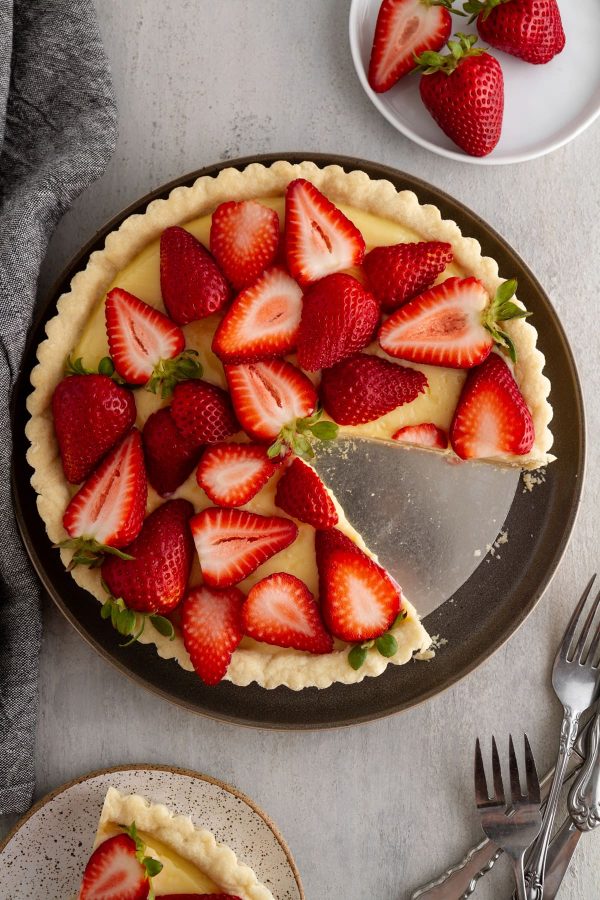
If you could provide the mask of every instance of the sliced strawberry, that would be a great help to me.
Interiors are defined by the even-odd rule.
[[[191,380],[179,383],[174,389],[171,407],[171,414],[176,425],[183,437],[197,447],[202,444],[214,443],[222,441],[239,431],[239,426],[234,413],[229,395],[223,390],[207,382],[200,380]]]
[[[136,419],[136,407],[132,392],[118,385],[109,376],[96,374],[70,375],[61,381],[55,389],[52,400],[52,408],[55,429],[65,476],[70,483],[78,484],[88,477],[107,452],[130,430]]]
[[[296,282],[281,268],[270,268],[253,285],[240,293],[235,299],[216,330],[211,347],[224,363],[237,363],[284,356],[295,349],[302,308],[302,291]]]
[[[74,549],[73,564],[97,565],[103,552],[111,552],[111,549],[124,547],[137,537],[141,529],[145,514],[147,495],[147,482],[140,433],[134,428],[110,453],[69,502],[63,517],[63,524],[71,539],[63,542],[62,546]]]
[[[272,360],[245,364],[225,365],[225,371],[236,416],[243,428],[250,437],[260,441],[274,440],[285,426],[293,426],[297,419],[308,417],[314,412],[317,402],[317,396],[313,383],[297,368],[284,360]]]
[[[378,324],[380,313],[379,304],[375,298],[356,278],[344,273],[336,273],[325,277],[310,287],[306,292],[302,306],[302,315],[298,336],[298,363],[304,369],[312,371],[331,366],[365,347],[370,341]]]
[[[455,453],[463,459],[480,458],[501,458],[508,455],[523,455],[531,451],[535,438],[533,419],[509,367],[497,353],[492,353],[481,365],[470,371],[459,399],[450,431],[450,440]]]
[[[333,648],[332,638],[326,631],[322,622],[318,607],[312,594],[301,580],[291,574],[283,573],[275,573],[263,579],[252,587],[242,609],[242,626],[245,634],[259,641],[283,647],[289,647],[318,654],[331,652]]]
[[[495,342],[515,358],[515,349],[509,337],[498,329],[497,322],[530,314],[510,301],[517,284],[514,280],[502,283],[492,302],[482,283],[473,277],[463,279],[452,277],[408,302],[390,316],[380,329],[379,344],[390,356],[415,362],[454,368],[470,368],[479,364],[489,355]]]
[[[286,193],[285,214],[285,241],[288,269],[302,287],[325,276],[360,264],[364,256],[365,244],[361,233],[345,215],[311,183],[302,178],[289,183]]]
[[[424,447],[439,449],[446,449],[448,445],[448,437],[446,432],[432,423],[422,423],[422,424],[407,426],[401,428],[393,434],[392,439],[400,442],[404,442]]]
[[[275,499],[276,505],[292,516],[318,529],[323,528],[330,528],[338,523],[338,515],[333,502],[323,483],[313,468],[298,458],[294,458],[278,482]]]
[[[115,288],[108,293],[105,306],[106,327],[110,354],[119,375],[131,384],[145,384],[155,377],[158,381],[162,381],[162,371],[156,371],[161,361],[174,360],[185,348],[185,339],[182,330],[167,317],[132,294],[120,288]],[[173,375],[177,366],[173,361],[169,367],[169,374]],[[153,387],[159,388],[156,379]]]
[[[249,502],[269,480],[278,468],[277,463],[270,459],[264,446],[257,444],[221,443],[206,447],[197,470],[197,482],[215,505],[225,507],[239,507]]]
[[[218,590],[202,585],[192,589],[184,600],[182,607],[181,624],[184,643],[196,672],[207,685],[216,685],[225,676],[233,654],[243,636],[241,611],[245,596],[238,588],[230,587],[226,590]]]
[[[385,310],[394,310],[410,299],[431,287],[438,277],[453,260],[452,246],[448,243],[434,241],[430,242],[403,243],[390,246],[376,247],[367,254],[363,264],[367,277],[369,286]]]
[[[170,407],[164,407],[148,417],[144,425],[142,436],[148,480],[157,493],[164,497],[171,495],[189,476],[197,464],[202,448],[184,438],[176,426],[172,416]]]
[[[352,643],[374,639],[388,630],[398,615],[400,608],[400,592],[398,587],[383,568],[373,561],[355,545],[348,547],[348,539],[341,541],[335,529],[328,531],[317,531],[315,539],[319,576],[321,609],[327,628],[334,636]]]
[[[230,288],[212,256],[196,238],[180,226],[171,226],[162,233],[160,243],[160,278],[163,301],[171,318],[181,325],[200,319],[223,309],[230,299]]]
[[[230,201],[220,204],[212,215],[210,235],[210,249],[225,276],[237,291],[241,290],[252,284],[264,270],[273,263],[278,249],[280,231],[278,214],[273,210],[254,200],[246,200],[240,202]]]
[[[147,900],[150,889],[150,881],[146,869],[138,857],[138,851],[135,840],[127,834],[120,833],[102,842],[93,852],[86,866],[78,900]]]
[[[411,402],[428,387],[427,377],[418,370],[401,366],[373,355],[359,353],[339,363],[330,369],[324,370],[320,387],[321,400],[328,414],[340,425],[354,425],[373,421],[398,407]]]
[[[216,894],[212,893],[210,894],[169,894],[167,895],[161,894],[160,900],[241,900],[241,897],[223,893]]]
[[[125,560],[112,556],[106,558],[102,567],[102,576],[113,596],[122,599],[128,608],[140,612],[165,615],[178,605],[186,590],[194,555],[194,546],[189,526],[189,522],[194,512],[192,504],[184,499],[176,499],[168,501],[157,508],[147,517],[138,536],[125,550],[130,559]]]
[[[294,541],[298,532],[297,526],[290,519],[274,516],[263,516],[236,509],[225,509],[211,507],[194,516],[190,522],[205,584],[210,586],[227,587],[238,583],[262,564]]]
[[[434,5],[430,0],[383,0],[378,15],[370,61],[368,77],[369,83],[373,90],[379,93],[389,90],[401,77],[415,69],[416,65],[414,57],[424,51],[439,51],[448,39],[452,31],[451,2],[441,0]]]

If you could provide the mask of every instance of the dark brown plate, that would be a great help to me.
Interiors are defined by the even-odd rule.
[[[32,328],[19,379],[13,397],[14,450],[12,480],[18,523],[29,555],[46,590],[70,622],[92,646],[123,673],[162,696],[197,713],[238,724],[276,728],[310,729],[354,724],[379,718],[409,708],[440,692],[477,667],[506,640],[524,620],[546,588],[564,552],[575,518],[582,487],[585,459],[585,429],[581,391],[573,357],[558,318],[539,282],[505,241],[480,218],[446,194],[412,176],[381,165],[352,158],[302,153],[261,156],[219,163],[165,185],[116,216],[77,255],[57,282]],[[109,623],[100,619],[98,604],[66,574],[57,552],[52,549],[36,507],[36,499],[25,458],[27,446],[24,430],[27,419],[26,403],[37,346],[44,337],[44,325],[55,313],[56,301],[78,271],[85,267],[90,252],[103,246],[106,235],[131,214],[143,211],[150,201],[168,195],[175,186],[191,184],[200,175],[214,175],[227,166],[240,168],[257,161],[268,165],[278,159],[314,161],[317,165],[338,164],[347,170],[362,169],[373,179],[386,178],[398,188],[414,190],[421,202],[435,204],[445,217],[456,221],[464,234],[480,241],[484,254],[497,259],[501,273],[519,278],[519,293],[532,311],[552,388],[554,448],[558,460],[547,469],[546,481],[527,494],[518,489],[505,524],[511,536],[493,567],[481,564],[453,596],[453,604],[444,603],[423,621],[430,634],[442,634],[449,642],[432,663],[389,667],[381,676],[348,686],[336,684],[325,690],[310,688],[296,693],[284,687],[269,691],[254,685],[241,688],[226,682],[209,689],[194,675],[158,657],[152,644],[119,648],[120,639]]]

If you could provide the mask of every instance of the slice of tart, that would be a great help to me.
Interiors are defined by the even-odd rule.
[[[123,795],[111,786],[106,795],[90,857],[83,875],[78,900],[145,900],[152,897],[179,898],[197,897],[218,900],[274,900],[271,892],[259,882],[253,870],[239,861],[231,849],[217,842],[210,830],[196,828],[189,817],[173,815],[164,805],[154,804],[139,795]]]
[[[396,441],[399,455],[405,442],[453,457],[535,469],[551,461],[549,386],[535,331],[515,294],[516,283],[499,278],[497,264],[434,207],[420,205],[415,195],[354,171],[283,163],[222,172],[152,203],[144,215],[128,218],[74,279],[38,351],[27,431],[39,511],[75,580],[102,602],[102,613],[123,634],[156,644],[161,657],[173,658],[212,685],[224,677],[239,685],[304,687],[356,682],[413,658],[431,644],[418,615],[348,521],[339,502],[309,464],[320,443],[340,435]],[[131,516],[147,496],[144,521]],[[131,396],[135,403],[135,427],[132,432]]]

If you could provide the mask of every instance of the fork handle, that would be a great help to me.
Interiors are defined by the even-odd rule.
[[[565,772],[576,741],[579,721],[581,713],[565,706],[560,738],[559,754],[547,803],[541,831],[535,843],[528,862],[525,874],[526,890],[526,900],[543,900],[543,885],[547,853]]]
[[[516,887],[516,892],[517,900],[527,900],[527,894],[524,875],[524,867],[523,863],[525,854],[523,853],[517,858],[512,859],[515,877]]]

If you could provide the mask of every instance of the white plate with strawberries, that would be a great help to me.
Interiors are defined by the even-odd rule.
[[[493,9],[484,23],[485,10],[473,21],[457,14],[466,5],[473,11],[478,7],[467,0],[449,0],[452,12],[442,6],[427,6],[424,0],[385,0],[387,15],[378,28],[379,36],[369,71],[381,0],[353,0],[349,20],[350,47],[357,74],[368,97],[395,128],[422,146],[441,155],[464,162],[490,165],[523,162],[553,151],[572,140],[593,123],[600,112],[600,59],[596,51],[600,41],[600,8],[595,0],[546,0],[545,23],[549,22],[554,5],[559,11],[559,19],[547,28],[542,49],[533,46],[526,18],[513,22],[520,10],[512,7],[529,7],[532,0],[505,0]],[[482,55],[460,61],[454,75],[423,74],[413,70],[413,53],[434,52],[452,56],[445,43],[459,32],[479,37],[475,47],[488,48],[490,56]],[[428,82],[425,92],[435,93],[432,86],[436,80],[440,82],[440,95],[424,104],[420,82]],[[483,107],[472,105],[469,98],[481,88],[487,96]],[[448,135],[464,139],[465,125],[468,133],[472,125],[477,137],[468,136],[462,148]],[[548,61],[535,64],[511,54],[519,54]],[[503,116],[498,110],[498,92],[503,90],[504,98]],[[460,71],[465,62],[471,68],[466,79]],[[410,42],[405,39],[407,31],[415,36]]]

